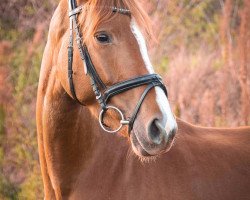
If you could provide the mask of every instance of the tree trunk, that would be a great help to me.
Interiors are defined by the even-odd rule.
[[[239,80],[241,88],[241,112],[242,120],[244,124],[242,125],[247,125],[249,121],[250,100],[249,96],[248,85],[247,74],[248,76],[248,71],[247,67],[248,63],[248,57],[247,52],[249,52],[249,46],[250,38],[249,40],[250,34],[250,26],[249,22],[250,18],[250,1],[248,0],[244,0],[244,6],[240,13],[240,21],[241,19],[240,25],[238,45],[239,45],[239,58],[240,62],[239,75]]]
[[[223,62],[224,60],[223,70],[222,81],[220,91],[221,89],[221,109],[223,120],[223,125],[226,125],[227,113],[227,108],[228,94],[227,87],[230,66],[231,62],[229,61],[233,58],[231,58],[231,38],[230,29],[231,15],[233,4],[232,0],[226,0],[224,6],[222,15],[222,19],[220,29],[220,38],[222,50]]]

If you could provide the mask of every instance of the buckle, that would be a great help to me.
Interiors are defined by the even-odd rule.
[[[74,9],[69,12],[69,17],[70,17],[79,13],[80,13],[83,7],[84,6],[78,6],[78,7]]]

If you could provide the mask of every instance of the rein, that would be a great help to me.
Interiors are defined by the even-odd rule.
[[[81,58],[84,63],[84,70],[86,75],[89,75],[92,88],[98,102],[102,110],[100,111],[99,118],[99,123],[103,130],[110,133],[115,133],[119,131],[124,125],[127,125],[129,129],[129,133],[132,131],[135,120],[139,112],[141,106],[146,96],[151,89],[157,86],[161,87],[164,92],[168,96],[166,88],[162,81],[162,78],[157,74],[149,74],[141,76],[118,83],[108,87],[104,84],[97,72],[92,62],[86,45],[82,41],[82,36],[80,32],[79,27],[77,23],[77,16],[82,10],[83,6],[77,7],[76,0],[68,0],[69,4],[70,32],[70,36],[68,48],[68,78],[71,92],[72,96],[79,104],[84,105],[77,97],[74,86],[73,79],[73,71],[72,67],[73,59],[73,42],[74,38],[73,29],[75,30],[76,38],[77,45],[80,53]],[[139,100],[131,117],[126,119],[124,115],[120,109],[112,105],[108,105],[108,101],[114,96],[121,93],[129,90],[135,88],[142,86],[143,85],[147,85]],[[121,116],[120,125],[116,130],[111,130],[104,124],[103,119],[105,114],[108,110],[112,110],[116,112]],[[127,15],[131,14],[129,10],[123,8],[111,7],[112,11],[118,13]]]

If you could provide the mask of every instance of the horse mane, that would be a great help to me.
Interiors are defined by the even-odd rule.
[[[143,9],[139,1],[137,0],[89,0],[84,4],[84,8],[79,18],[79,24],[81,27],[81,29],[84,33],[84,41],[86,41],[95,33],[97,26],[101,23],[106,22],[110,20],[118,14],[119,13],[114,13],[110,7],[125,8],[131,11],[131,17],[133,17],[137,23],[147,40],[151,38],[154,38],[150,20],[148,15]]]

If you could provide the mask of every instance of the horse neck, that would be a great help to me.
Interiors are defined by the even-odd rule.
[[[92,133],[92,125],[88,122],[94,120],[88,109],[80,105],[67,94],[58,78],[57,73],[58,72],[57,67],[60,67],[58,63],[58,56],[62,47],[62,43],[69,27],[69,23],[67,11],[68,11],[68,4],[66,0],[62,0],[56,10],[51,21],[49,34],[48,35],[48,41],[44,51],[38,90],[37,113],[38,129],[46,135],[47,133],[46,140],[50,143],[58,146],[58,148],[63,150],[63,147],[67,147],[68,150],[74,147],[75,151],[80,151],[84,156],[85,152],[91,152],[90,150],[91,142],[94,137],[94,133]]]

